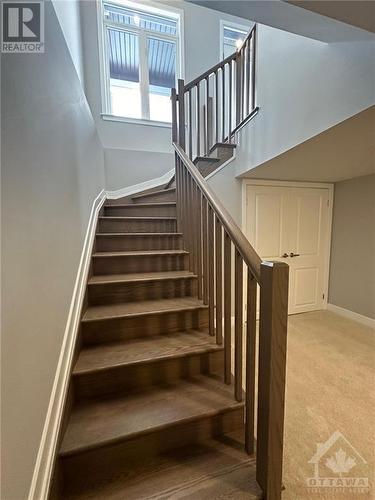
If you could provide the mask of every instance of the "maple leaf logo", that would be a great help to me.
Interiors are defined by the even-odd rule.
[[[345,451],[340,448],[335,454],[336,455],[331,457],[326,460],[326,466],[330,469],[335,473],[340,474],[349,472],[356,464],[355,459],[347,455]]]

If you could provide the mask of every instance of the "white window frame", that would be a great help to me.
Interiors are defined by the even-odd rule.
[[[248,34],[254,23],[247,25],[243,25],[233,22],[227,21],[221,18],[220,23],[220,40],[219,55],[219,59],[220,61],[224,59],[224,28],[232,28],[232,29],[244,31],[244,32]]]
[[[171,127],[171,123],[154,121],[148,118],[132,118],[123,116],[113,115],[111,111],[110,82],[110,76],[109,53],[106,38],[106,27],[108,26],[121,29],[121,31],[132,32],[139,35],[139,52],[144,51],[144,56],[140,58],[140,65],[139,69],[140,73],[142,116],[149,116],[149,100],[144,98],[146,94],[145,89],[148,84],[149,73],[147,63],[145,65],[147,49],[147,35],[165,40],[172,39],[176,42],[176,88],[177,86],[177,79],[184,78],[184,70],[185,66],[184,61],[184,11],[180,9],[152,1],[146,0],[139,2],[134,2],[130,0],[105,0],[105,3],[109,3],[114,5],[131,9],[140,10],[153,14],[175,18],[177,22],[177,36],[141,29],[133,26],[129,26],[111,21],[105,22],[104,17],[104,0],[96,0],[97,8],[99,62],[101,95],[101,104],[102,110],[101,115],[103,119],[131,123],[136,123],[166,127]]]

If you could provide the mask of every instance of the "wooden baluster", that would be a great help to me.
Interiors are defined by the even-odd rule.
[[[280,262],[263,262],[261,266],[260,279],[260,316],[259,339],[258,388],[257,446],[257,453],[256,478],[267,499],[277,500],[281,499],[282,479],[283,444],[286,358],[288,306],[288,280],[289,268],[287,264]]]
[[[247,50],[246,55],[247,53],[246,64],[246,93],[245,91],[246,99],[246,116],[250,113],[251,109],[251,98],[250,77],[250,68],[251,64],[250,62],[251,44],[251,40],[248,40],[247,44],[246,45]]]
[[[251,110],[255,109],[256,103],[256,88],[255,84],[256,72],[256,45],[257,29],[255,24],[252,36],[252,48],[251,69]]]
[[[198,286],[198,298],[202,300],[202,196],[200,190],[197,185],[196,191],[197,203],[196,218],[197,216],[197,264]]]
[[[215,131],[216,143],[220,142],[219,141],[219,85],[218,74],[218,70],[216,70],[215,75]]]
[[[193,157],[192,135],[192,92],[193,91],[189,90],[188,95],[188,105],[189,103],[188,112],[188,127],[189,147],[189,158],[192,159]]]
[[[232,313],[231,308],[231,278],[232,274],[231,263],[231,255],[232,251],[230,238],[226,231],[224,231],[224,380],[226,384],[231,384],[231,330],[232,332],[231,323],[231,317]]]
[[[222,135],[221,133],[222,138],[222,142],[224,142],[225,136],[225,107],[226,109],[225,102],[225,64],[222,68]]]
[[[235,397],[237,401],[242,401],[242,357],[243,335],[243,261],[241,256],[237,249],[235,249],[235,368]]]
[[[202,244],[203,252],[203,300],[204,304],[208,304],[208,259],[207,224],[207,200],[203,195],[202,200],[202,232],[203,246]]]
[[[255,366],[256,360],[255,356],[256,342],[256,313],[257,291],[257,283],[249,268],[247,269],[247,311],[246,334],[246,395],[245,418],[245,449],[248,454],[254,454],[254,419],[255,397]]]
[[[197,147],[196,156],[200,156],[200,137],[201,133],[200,124],[200,84],[198,83],[196,87],[196,99],[197,109],[196,113],[197,119],[196,117],[197,125]]]
[[[191,187],[192,181],[191,176],[189,172],[187,172],[187,186],[186,184],[187,192],[187,227],[186,225],[188,243],[189,259],[189,270],[192,271],[194,270],[194,249],[192,243],[193,234],[192,221],[192,213],[193,215],[192,206],[192,185]]]
[[[215,327],[214,323],[215,313],[215,252],[214,225],[214,220],[212,206],[208,206],[208,267],[209,273],[208,277],[209,285],[208,283],[209,293],[209,331],[210,335],[215,336]]]
[[[178,83],[178,104],[179,102],[178,111],[178,118],[179,126],[178,130],[179,138],[179,143],[183,150],[185,150],[185,107],[184,80],[179,78]]]
[[[236,115],[235,126],[239,125],[239,124],[241,120],[241,56],[240,52],[237,52],[236,59],[235,58],[236,68],[236,77],[235,81],[236,85],[235,97],[236,103]]]
[[[209,102],[209,77],[206,77],[205,82],[206,80],[206,117],[205,144],[205,155],[207,155],[210,147],[209,142],[209,120],[208,116]]]
[[[233,79],[232,73],[233,63],[232,60],[229,64],[229,99],[228,108],[229,106],[228,112],[229,116],[228,120],[229,124],[228,135],[228,142],[231,143],[232,137],[231,133],[232,131],[232,110],[233,104],[232,77]]]
[[[217,217],[215,219],[215,246],[216,254],[215,252],[216,260],[216,338],[217,344],[221,345],[223,341],[223,327],[222,323],[223,317],[222,318],[223,310],[223,295],[222,291],[223,285],[222,264],[223,266],[222,257],[222,228],[221,223]]]

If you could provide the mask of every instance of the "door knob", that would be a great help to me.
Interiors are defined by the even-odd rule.
[[[285,258],[289,257],[290,256],[286,253],[285,253],[280,257]]]
[[[290,255],[290,257],[296,257],[300,255],[301,254],[291,252]]]

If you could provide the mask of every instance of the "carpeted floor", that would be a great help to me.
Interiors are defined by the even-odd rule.
[[[282,500],[299,500],[307,498],[323,499],[338,498],[342,499],[375,498],[374,482],[375,452],[375,330],[327,311],[318,311],[289,317],[289,329],[288,344],[284,466],[284,479],[285,489]],[[327,468],[327,459],[334,458],[343,471],[347,465],[350,469],[343,477],[369,477],[370,491],[359,494],[357,489],[338,490],[328,487],[315,489],[307,486],[306,480],[314,476],[314,465],[308,462],[317,451],[317,444],[326,442],[336,430],[342,433],[350,445],[342,438],[335,442],[322,458],[320,464],[320,477],[339,477],[339,473],[334,473]],[[335,454],[341,450],[347,455],[341,453],[341,457]],[[347,461],[354,458],[355,464]]]

